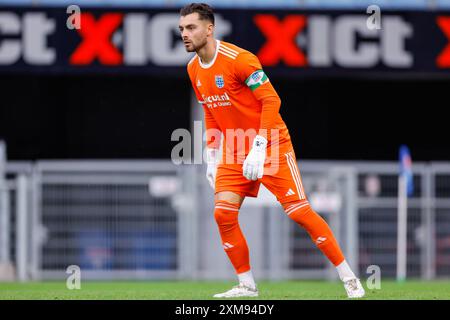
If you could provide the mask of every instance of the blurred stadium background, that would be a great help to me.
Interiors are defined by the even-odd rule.
[[[223,252],[213,216],[213,193],[206,181],[204,164],[176,165],[171,161],[173,131],[182,127],[194,133],[194,121],[203,119],[201,110],[194,100],[185,67],[191,56],[184,51],[177,29],[179,7],[192,1],[159,0],[0,0],[0,158],[0,279],[26,281],[65,279],[68,265],[79,265],[84,279],[209,280],[233,279],[232,268]],[[258,54],[283,103],[281,112],[290,130],[306,189],[313,205],[332,225],[350,263],[363,279],[370,264],[380,266],[383,279],[396,277],[397,229],[398,146],[405,142],[412,150],[415,191],[409,201],[407,243],[407,275],[409,279],[441,279],[450,277],[450,152],[448,140],[448,119],[443,115],[450,86],[450,0],[337,0],[209,1],[217,14],[217,37],[236,44]],[[262,187],[258,200],[246,199],[239,217],[251,249],[252,268],[258,280],[318,279],[336,280],[335,271],[314,246],[305,232],[288,220],[274,198]],[[92,18],[79,31],[66,28],[67,8],[71,4],[80,5],[82,14]],[[366,7],[375,4],[381,7],[381,29],[368,29]],[[288,16],[306,23],[296,29],[282,23]],[[268,44],[274,32],[281,39],[275,47]],[[278,22],[273,24],[254,17],[275,17]],[[260,53],[264,44],[270,46],[271,55]],[[192,141],[202,140],[198,130]]]

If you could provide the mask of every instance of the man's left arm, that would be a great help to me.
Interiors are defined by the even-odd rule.
[[[275,128],[275,123],[280,109],[281,101],[277,93],[270,82],[261,65],[257,57],[250,53],[246,52],[239,55],[236,62],[236,75],[249,87],[253,94],[262,104],[260,125],[258,129],[258,133],[253,142],[252,148],[245,161],[243,167],[243,173],[246,178],[250,180],[255,180],[262,178],[263,174],[268,140],[270,139],[270,130]]]
[[[254,96],[261,102],[262,106],[261,114],[260,127],[258,133],[259,135],[263,136],[267,139],[269,139],[268,134],[271,129],[275,129],[275,123],[278,116],[280,107],[281,105],[281,101],[277,93],[270,82],[268,82],[263,85],[257,88],[253,92]]]

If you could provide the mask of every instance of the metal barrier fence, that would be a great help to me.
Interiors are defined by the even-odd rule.
[[[17,280],[65,278],[68,265],[79,265],[85,279],[220,279],[233,277],[232,267],[222,249],[218,232],[213,215],[213,193],[204,177],[204,167],[196,165],[176,166],[169,161],[39,161],[35,163],[11,162],[6,163],[6,178],[3,182],[0,204],[1,262],[9,261],[15,268],[15,276]],[[394,277],[396,268],[397,206],[397,163],[312,161],[300,161],[299,165],[307,194],[313,207],[329,222],[348,260],[363,278],[369,265],[380,265],[382,277]],[[278,203],[263,188],[258,199],[245,199],[240,215],[241,225],[250,247],[252,266],[256,277],[270,279],[316,278],[336,279],[336,271],[315,247],[306,232],[286,217]],[[416,163],[413,167],[415,187],[414,195],[409,199],[408,222],[408,277],[431,279],[450,276],[450,163]]]
[[[64,270],[69,265],[79,265],[86,278],[128,278],[132,277],[171,278],[176,277],[179,266],[178,252],[179,248],[178,214],[170,204],[170,197],[178,186],[177,169],[172,163],[152,161],[147,163],[141,162],[111,163],[98,162],[64,163],[40,162],[37,166],[37,172],[42,182],[41,198],[42,222],[46,231],[46,240],[42,248],[42,260],[41,267],[44,277],[58,277],[60,270]]]
[[[362,274],[369,265],[379,265],[385,277],[396,277],[397,240],[398,172],[398,163],[394,164],[387,164],[357,165],[358,177],[358,204],[359,246],[359,269]],[[414,164],[414,172],[415,192],[408,201],[407,242],[407,273],[409,277],[424,277],[432,266],[427,262],[426,257],[430,249],[425,243],[431,241],[431,233],[424,234],[430,227],[426,216],[427,212],[423,202],[428,196],[425,192],[425,184],[427,175],[426,166],[419,164]],[[378,191],[371,194],[369,184],[372,179],[378,179]]]

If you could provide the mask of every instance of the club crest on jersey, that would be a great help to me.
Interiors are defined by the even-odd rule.
[[[223,75],[215,75],[215,82],[217,87],[219,88],[223,88],[224,86],[224,80]]]

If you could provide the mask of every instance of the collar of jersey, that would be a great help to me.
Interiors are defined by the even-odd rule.
[[[218,50],[220,45],[220,41],[218,40],[216,40],[216,48],[214,56],[211,62],[207,64],[202,63],[200,58],[198,55],[198,60],[201,67],[205,69],[207,69],[211,67],[214,63],[216,59],[218,54]]]

